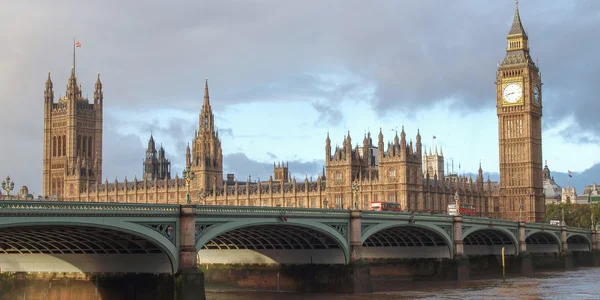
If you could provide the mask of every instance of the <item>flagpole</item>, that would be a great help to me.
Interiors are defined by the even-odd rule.
[[[75,51],[76,46],[75,48],[76,37],[74,37],[73,42],[73,69],[75,74],[75,52],[76,50]]]

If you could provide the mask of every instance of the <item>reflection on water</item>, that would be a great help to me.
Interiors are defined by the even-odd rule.
[[[276,300],[280,299],[291,300],[309,299],[314,300],[380,300],[403,299],[519,299],[527,300],[540,299],[600,299],[600,292],[597,287],[597,283],[600,282],[600,268],[590,268],[564,272],[557,272],[537,273],[535,277],[527,278],[522,277],[514,278],[507,278],[504,283],[501,279],[481,280],[473,280],[466,282],[411,282],[377,281],[372,284],[376,293],[365,295],[315,294],[241,291],[229,292],[210,291],[206,293],[207,300]]]

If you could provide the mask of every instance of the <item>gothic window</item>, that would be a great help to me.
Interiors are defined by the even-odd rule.
[[[310,207],[312,208],[316,208],[317,206],[317,202],[316,198],[312,197],[314,198],[311,198],[311,203]]]
[[[90,137],[92,136],[88,137],[88,157],[92,157],[92,137]]]
[[[343,196],[341,195],[336,195],[335,200],[335,207],[338,209],[343,209],[344,207],[343,200]]]
[[[79,136],[77,136],[77,141],[76,154],[79,155],[81,151],[81,137]]]
[[[395,204],[396,200],[396,195],[395,193],[391,193],[390,195],[389,193],[388,200],[390,202],[394,202]]]
[[[57,150],[57,141],[56,137],[53,137],[52,142],[52,155],[53,157],[56,156]]]
[[[62,136],[62,140],[63,148],[62,146],[63,151],[62,155],[65,156],[66,156],[66,135],[64,135]],[[60,138],[59,141],[60,143]]]
[[[82,156],[86,157],[89,150],[88,148],[87,150],[87,140],[85,136],[82,136],[81,139],[81,144],[82,142],[81,148],[82,148],[81,152]]]
[[[60,137],[55,137],[55,143],[56,141],[58,145],[57,150],[58,150],[56,156],[60,156],[62,152],[62,148],[61,137],[59,136]]]
[[[335,181],[337,184],[341,184],[342,182],[342,172],[338,171],[337,171],[335,175]]]
[[[391,179],[395,179],[396,177],[396,170],[395,168],[391,168],[389,172],[389,178]]]
[[[369,207],[369,199],[368,195],[364,195],[363,198],[363,209],[368,209]]]
[[[208,129],[208,116],[205,116],[204,119],[204,124],[206,129]]]

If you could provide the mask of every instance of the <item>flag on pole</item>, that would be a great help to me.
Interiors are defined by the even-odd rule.
[[[81,47],[81,43],[79,41],[75,41],[75,47]]]
[[[568,170],[568,176],[571,177],[572,177],[573,173],[572,171]]]

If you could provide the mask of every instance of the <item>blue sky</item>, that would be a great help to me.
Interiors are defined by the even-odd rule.
[[[276,1],[182,1],[175,6],[161,1],[145,1],[143,6],[111,0],[87,3],[62,0],[50,3],[43,1],[11,2],[0,13],[0,30],[8,46],[0,48],[0,98],[3,116],[0,120],[8,144],[0,152],[0,176],[11,175],[18,186],[27,185],[34,191],[41,191],[43,110],[42,99],[47,70],[52,72],[56,100],[64,91],[71,64],[73,35],[83,44],[77,54],[78,77],[85,93],[92,95],[96,72],[101,72],[105,98],[104,139],[104,175],[108,180],[141,177],[145,147],[151,131],[173,161],[173,172],[182,172],[186,144],[191,141],[202,103],[204,80],[208,76],[212,104],[223,145],[226,171],[239,177],[269,177],[273,161],[288,161],[295,176],[316,176],[324,162],[324,142],[328,131],[335,147],[349,130],[355,144],[369,130],[375,137],[381,127],[387,141],[404,125],[408,137],[414,138],[418,128],[427,147],[434,141],[462,172],[476,172],[480,160],[485,171],[498,172],[498,134],[494,84],[496,63],[504,57],[506,36],[514,15],[514,1],[437,0],[413,1],[327,1],[280,2]],[[522,20],[530,38],[532,56],[538,59],[544,83],[543,154],[553,171],[583,171],[598,162],[600,124],[597,120],[599,88],[596,70],[600,69],[597,39],[592,39],[600,25],[600,4],[596,1],[552,2],[532,0],[519,3]]]

